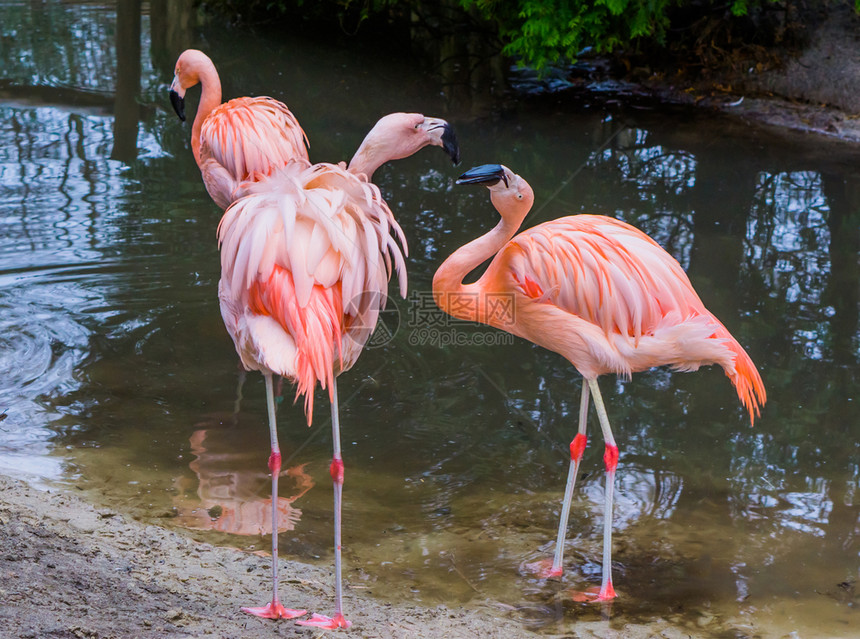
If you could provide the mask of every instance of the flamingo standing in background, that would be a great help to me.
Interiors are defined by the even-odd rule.
[[[201,83],[201,96],[192,129],[192,150],[208,193],[222,211],[243,194],[236,189],[240,184],[267,177],[275,170],[294,160],[309,161],[307,150],[307,137],[293,114],[285,104],[270,97],[239,97],[222,104],[221,84],[215,65],[209,57],[199,50],[187,49],[179,57],[175,66],[175,76],[169,91],[171,103],[180,119],[185,122],[184,98],[187,89]]]
[[[349,166],[294,161],[274,172],[269,178],[240,186],[248,194],[228,207],[218,227],[222,272],[218,290],[222,316],[245,369],[260,371],[265,377],[271,446],[269,465],[272,475],[272,531],[278,530],[276,508],[281,457],[278,444],[272,377],[275,373],[296,383],[296,398],[303,396],[308,425],[313,417],[313,394],[317,383],[330,392],[334,457],[329,468],[334,487],[335,612],[331,618],[317,614],[300,624],[332,629],[350,627],[342,611],[341,541],[341,511],[344,470],[341,451],[336,376],[354,365],[386,304],[388,281],[394,270],[398,274],[401,296],[406,294],[405,237],[377,187],[368,181],[375,169],[388,160],[406,157],[428,145],[442,146],[456,163],[460,155],[453,132],[446,121],[421,115],[397,113],[382,118],[366,137]],[[268,618],[294,618],[307,611],[286,609],[278,600],[278,538],[272,534],[273,598],[267,606],[242,609],[251,614]]]
[[[707,364],[719,364],[733,383],[752,423],[767,398],[763,383],[750,357],[717,318],[706,309],[680,265],[649,236],[622,221],[598,215],[571,215],[535,226],[514,237],[535,199],[529,183],[500,164],[475,167],[460,176],[456,184],[484,184],[490,189],[492,202],[502,219],[493,230],[455,251],[438,269],[433,280],[434,300],[444,311],[457,318],[488,324],[536,343],[565,357],[583,376],[578,432],[570,445],[571,463],[563,502],[554,557],[550,567],[548,560],[535,566],[543,578],[561,576],[563,548],[573,488],[586,442],[586,427],[589,397],[592,393],[605,444],[604,462],[606,471],[602,581],[599,593],[587,597],[606,602],[616,596],[611,579],[611,523],[615,472],[619,455],[597,382],[598,375],[612,373],[628,378],[634,373],[665,364],[679,371],[693,371]],[[464,277],[490,257],[491,263],[476,283],[462,284]],[[501,314],[497,301],[511,302]]]

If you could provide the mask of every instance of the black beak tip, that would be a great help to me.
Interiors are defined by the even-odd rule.
[[[460,165],[460,151],[457,139],[452,127],[446,126],[443,132],[442,139],[444,151],[448,154],[451,159],[454,166]]]
[[[169,97],[174,110],[182,122],[186,121],[184,101],[184,98],[180,97],[176,91],[171,89],[169,92]]]
[[[487,186],[491,186],[503,179],[507,184],[504,168],[498,164],[487,164],[474,167],[463,173],[454,183],[458,185],[479,184]]]

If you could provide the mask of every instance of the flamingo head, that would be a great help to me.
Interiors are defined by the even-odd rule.
[[[350,169],[371,176],[375,169],[389,161],[409,157],[426,146],[437,146],[442,148],[456,165],[460,160],[459,146],[453,129],[449,123],[442,118],[428,117],[415,113],[392,113],[381,118],[368,133],[350,164]]]
[[[193,49],[187,49],[178,58],[175,67],[175,75],[169,89],[169,95],[171,103],[180,120],[185,121],[185,94],[187,89],[199,83],[201,70],[205,67],[214,66],[209,57],[201,51]]]
[[[491,200],[497,210],[503,218],[516,220],[519,224],[531,208],[534,201],[534,193],[529,184],[522,178],[503,165],[497,164],[487,164],[472,168],[461,175],[456,181],[456,185],[481,184],[487,186],[491,193]]]

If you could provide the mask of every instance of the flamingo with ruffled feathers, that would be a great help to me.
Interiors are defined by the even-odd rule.
[[[717,364],[725,370],[752,422],[766,400],[764,385],[751,359],[722,323],[706,309],[679,263],[646,234],[620,220],[598,215],[577,215],[555,219],[515,235],[532,206],[535,197],[527,181],[500,164],[478,166],[461,175],[456,184],[483,184],[489,188],[491,200],[502,219],[492,231],[456,250],[438,269],[433,280],[434,301],[448,314],[461,319],[488,324],[528,340],[565,357],[583,376],[578,432],[570,444],[571,460],[553,560],[532,565],[543,578],[561,576],[564,543],[573,489],[586,442],[586,428],[589,398],[592,394],[605,445],[604,460],[606,474],[602,582],[598,592],[587,597],[605,602],[616,597],[611,575],[611,541],[614,480],[619,454],[597,382],[599,375],[614,373],[623,377],[658,366],[667,366],[680,371],[695,371],[702,365]],[[463,285],[463,278],[489,258],[493,259],[477,282]],[[503,313],[491,302],[508,301]]]
[[[237,190],[239,185],[266,178],[275,170],[294,160],[309,161],[307,150],[307,138],[296,118],[285,104],[270,97],[238,97],[222,103],[221,82],[214,63],[205,53],[195,49],[187,49],[178,57],[175,67],[175,74],[169,90],[171,103],[180,120],[185,121],[185,100],[186,90],[201,83],[200,99],[192,128],[192,150],[208,193],[222,211],[243,194]]]
[[[396,113],[383,117],[368,134],[349,166],[293,161],[272,173],[268,178],[240,185],[245,195],[227,209],[218,227],[222,271],[218,289],[222,316],[245,369],[261,371],[265,379],[271,446],[268,464],[272,474],[272,531],[278,530],[276,508],[281,457],[278,442],[272,376],[276,374],[296,383],[296,398],[303,397],[308,425],[313,417],[313,394],[317,384],[328,390],[331,403],[333,454],[330,470],[334,492],[335,609],[332,618],[317,614],[297,623],[331,629],[349,627],[342,606],[341,533],[342,488],[344,476],[338,412],[337,376],[354,365],[373,329],[386,302],[389,277],[396,271],[401,295],[406,296],[406,239],[377,187],[369,181],[376,169],[388,160],[404,158],[429,145],[441,146],[456,164],[460,155],[452,129],[446,121],[417,114]],[[286,609],[278,599],[278,539],[272,535],[272,602],[262,607],[243,608],[247,613],[268,618],[295,618],[307,611]]]

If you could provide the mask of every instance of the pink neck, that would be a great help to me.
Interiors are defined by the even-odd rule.
[[[380,157],[378,147],[368,142],[369,136],[364,139],[348,165],[348,169],[351,173],[356,174],[362,173],[366,175],[368,181],[372,181],[372,177],[375,171],[383,164],[393,158],[387,157]]]
[[[201,145],[200,136],[202,124],[212,111],[221,104],[222,94],[220,79],[214,65],[208,59],[206,63],[202,64],[198,70],[198,75],[201,86],[201,96],[194,122],[192,128],[192,149],[196,162],[200,165],[200,149]]]
[[[486,260],[496,254],[514,235],[519,227],[519,221],[513,222],[503,218],[492,230],[455,251],[438,269],[433,280],[433,291],[436,302],[446,313],[463,320],[485,322],[481,311],[485,305],[478,303],[477,309],[466,307],[457,298],[460,293],[468,294],[481,293],[483,276],[478,282],[463,285],[463,279]]]

